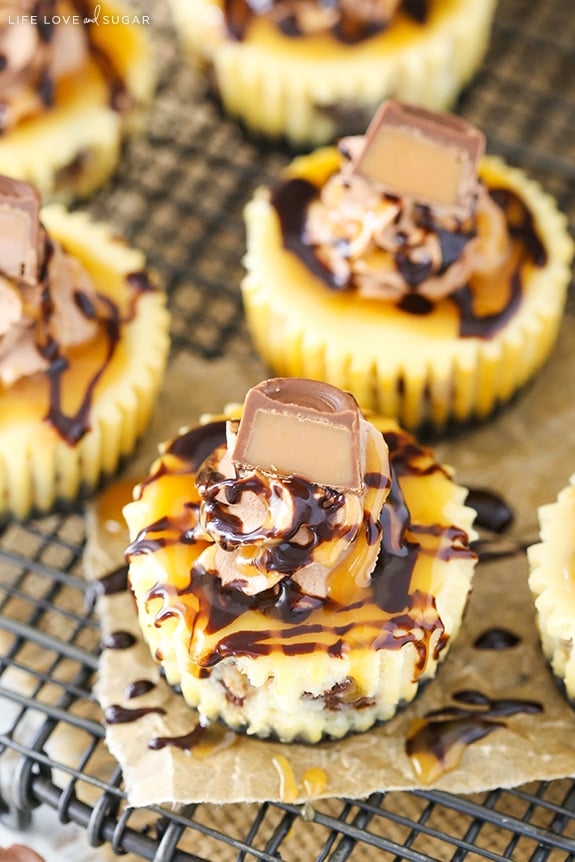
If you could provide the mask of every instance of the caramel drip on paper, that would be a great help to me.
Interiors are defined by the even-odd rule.
[[[544,711],[542,705],[534,701],[518,699],[491,699],[479,691],[465,690],[452,695],[458,705],[429,712],[424,718],[413,721],[408,731],[406,742],[406,752],[419,779],[425,784],[431,784],[444,774],[456,768],[460,763],[467,746],[483,738],[498,729],[506,727],[504,718],[522,713],[539,714]]]

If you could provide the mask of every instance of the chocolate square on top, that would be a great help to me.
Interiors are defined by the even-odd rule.
[[[358,492],[362,490],[365,467],[360,436],[360,411],[353,396],[329,384],[302,378],[273,378],[252,388],[247,394],[231,460],[236,466],[260,469],[264,472],[285,477],[301,477],[312,483],[344,491]]]
[[[364,147],[352,168],[366,179],[379,183],[385,193],[398,197],[408,197],[412,200],[462,220],[472,215],[477,181],[477,164],[484,151],[485,139],[483,133],[461,118],[447,113],[437,112],[388,100],[382,104],[372,120],[366,133]]]

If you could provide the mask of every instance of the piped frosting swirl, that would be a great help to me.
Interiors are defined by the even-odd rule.
[[[415,293],[434,303],[466,284],[473,274],[487,275],[500,269],[510,257],[511,245],[504,214],[479,181],[474,163],[483,150],[482,135],[460,119],[389,102],[383,105],[364,136],[356,136],[340,140],[339,148],[344,159],[340,169],[323,186],[319,198],[310,204],[302,237],[303,241],[313,247],[320,262],[331,272],[339,289],[355,289],[360,295],[399,302],[407,295]],[[438,183],[431,175],[435,170],[439,176]],[[415,188],[419,179],[421,188]]]

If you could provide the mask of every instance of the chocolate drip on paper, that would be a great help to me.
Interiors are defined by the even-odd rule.
[[[497,533],[502,533],[510,526],[514,518],[514,514],[512,510],[502,497],[496,493],[487,489],[479,488],[471,488],[466,499],[466,504],[477,512],[476,525],[484,527]]]
[[[502,719],[520,714],[539,714],[543,712],[543,706],[536,701],[517,699],[492,699],[477,690],[464,690],[454,694],[453,699],[458,705],[431,711],[422,719],[414,721],[406,739],[406,753],[411,760],[418,775],[424,783],[430,783],[446,772],[457,767],[467,746],[485,737],[496,730],[508,726]]]
[[[161,707],[150,707],[128,708],[122,706],[118,704],[112,704],[104,709],[104,719],[105,723],[110,725],[114,724],[127,723],[133,722],[146,715],[155,713],[161,715],[166,715],[166,710]]]
[[[150,680],[145,679],[141,679],[133,682],[128,685],[125,690],[124,695],[127,700],[138,698],[150,692],[155,688],[156,684]]]
[[[501,651],[513,648],[520,643],[521,638],[507,629],[499,628],[492,628],[485,631],[475,640],[473,645],[476,649],[485,650]]]
[[[103,648],[117,650],[123,650],[131,648],[137,641],[136,637],[131,633],[126,631],[115,631],[106,634],[102,640],[102,644]]]

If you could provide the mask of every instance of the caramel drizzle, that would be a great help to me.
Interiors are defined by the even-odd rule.
[[[421,719],[416,719],[411,723],[406,740],[406,752],[418,776],[423,783],[432,783],[445,773],[457,768],[467,746],[484,738],[499,728],[507,727],[502,719],[519,714],[539,714],[543,712],[543,706],[535,701],[519,699],[492,699],[477,690],[465,690],[454,693],[453,698],[457,705],[431,711]]]
[[[331,656],[343,655],[347,648],[346,635],[356,627],[359,613],[367,644],[374,649],[401,649],[406,643],[414,643],[419,656],[418,671],[423,673],[430,654],[432,638],[435,634],[434,656],[444,647],[447,639],[432,595],[412,585],[415,562],[423,556],[445,559],[474,557],[463,531],[451,526],[413,524],[397,477],[427,475],[444,469],[432,459],[429,452],[405,432],[384,432],[389,447],[393,474],[392,486],[377,526],[382,538],[381,551],[369,587],[355,588],[350,601],[340,602],[331,597],[319,598],[303,594],[296,583],[287,577],[269,589],[251,597],[232,586],[223,587],[218,577],[192,562],[187,578],[180,571],[177,589],[173,584],[157,583],[144,596],[147,603],[159,599],[163,603],[153,618],[156,626],[172,616],[183,617],[193,640],[195,630],[202,630],[205,636],[216,636],[215,642],[196,659],[204,673],[226,657],[238,655],[257,657],[279,650],[287,655],[306,654],[322,649]],[[225,440],[225,424],[217,421],[176,439],[166,451],[162,468],[147,480],[148,484],[170,474],[194,477],[200,458],[208,448],[215,450]],[[188,529],[193,529],[193,503],[181,517],[164,518],[142,530],[127,552],[128,559],[142,553],[159,553],[164,548],[179,541],[183,521],[189,518]],[[242,615],[259,620],[258,629],[226,631]],[[300,566],[311,559],[311,549],[299,546],[290,559]],[[297,519],[309,502],[309,494],[298,497],[298,485],[293,486]],[[381,482],[383,478],[371,475],[370,482]],[[157,535],[160,526],[164,535]]]
[[[110,298],[98,293],[97,297],[101,310],[97,309],[86,295],[78,291],[74,297],[77,307],[87,320],[96,320],[106,343],[105,354],[100,365],[88,382],[77,410],[68,415],[63,410],[62,397],[66,371],[70,368],[70,361],[62,351],[58,343],[49,332],[49,325],[53,310],[48,265],[53,249],[51,241],[47,237],[45,257],[39,279],[42,286],[41,311],[36,348],[49,365],[45,372],[48,380],[49,404],[44,420],[50,423],[63,440],[71,446],[75,446],[90,429],[90,411],[96,386],[112,360],[121,337],[121,327],[134,319],[138,299],[141,294],[155,290],[144,273],[128,273],[125,278],[130,294],[127,314],[122,317],[118,306]]]
[[[492,338],[515,314],[521,302],[523,293],[523,268],[527,262],[540,268],[548,261],[545,247],[537,232],[533,215],[520,198],[512,190],[501,188],[488,189],[495,203],[505,212],[509,233],[521,247],[522,251],[510,276],[509,295],[505,304],[499,311],[486,315],[477,315],[474,310],[474,294],[471,284],[463,285],[446,299],[457,306],[460,320],[460,337]],[[296,255],[313,276],[319,279],[333,292],[355,290],[353,280],[341,283],[315,253],[314,247],[307,244],[303,239],[308,207],[319,195],[319,188],[310,181],[295,177],[280,184],[272,191],[271,202],[279,219],[284,248]],[[406,314],[425,315],[433,312],[434,304],[417,293],[417,287],[426,276],[425,272],[407,267],[405,257],[398,253],[395,264],[412,290],[397,305]],[[458,258],[464,245],[472,237],[471,233],[436,229],[430,222],[429,208],[420,207],[421,227],[438,232],[443,256],[443,271]]]
[[[244,40],[250,22],[254,16],[271,14],[279,31],[285,36],[291,38],[305,38],[307,34],[298,24],[297,15],[292,13],[274,18],[273,11],[277,4],[276,0],[266,5],[263,11],[258,11],[258,4],[245,0],[224,0],[224,15],[228,32],[231,38],[240,41]],[[363,20],[347,8],[338,8],[341,3],[329,4],[336,7],[339,14],[338,20],[324,32],[343,44],[357,44],[384,32],[391,24],[392,20],[379,22]],[[422,25],[427,21],[430,0],[404,0],[402,7],[403,12],[416,23]]]

